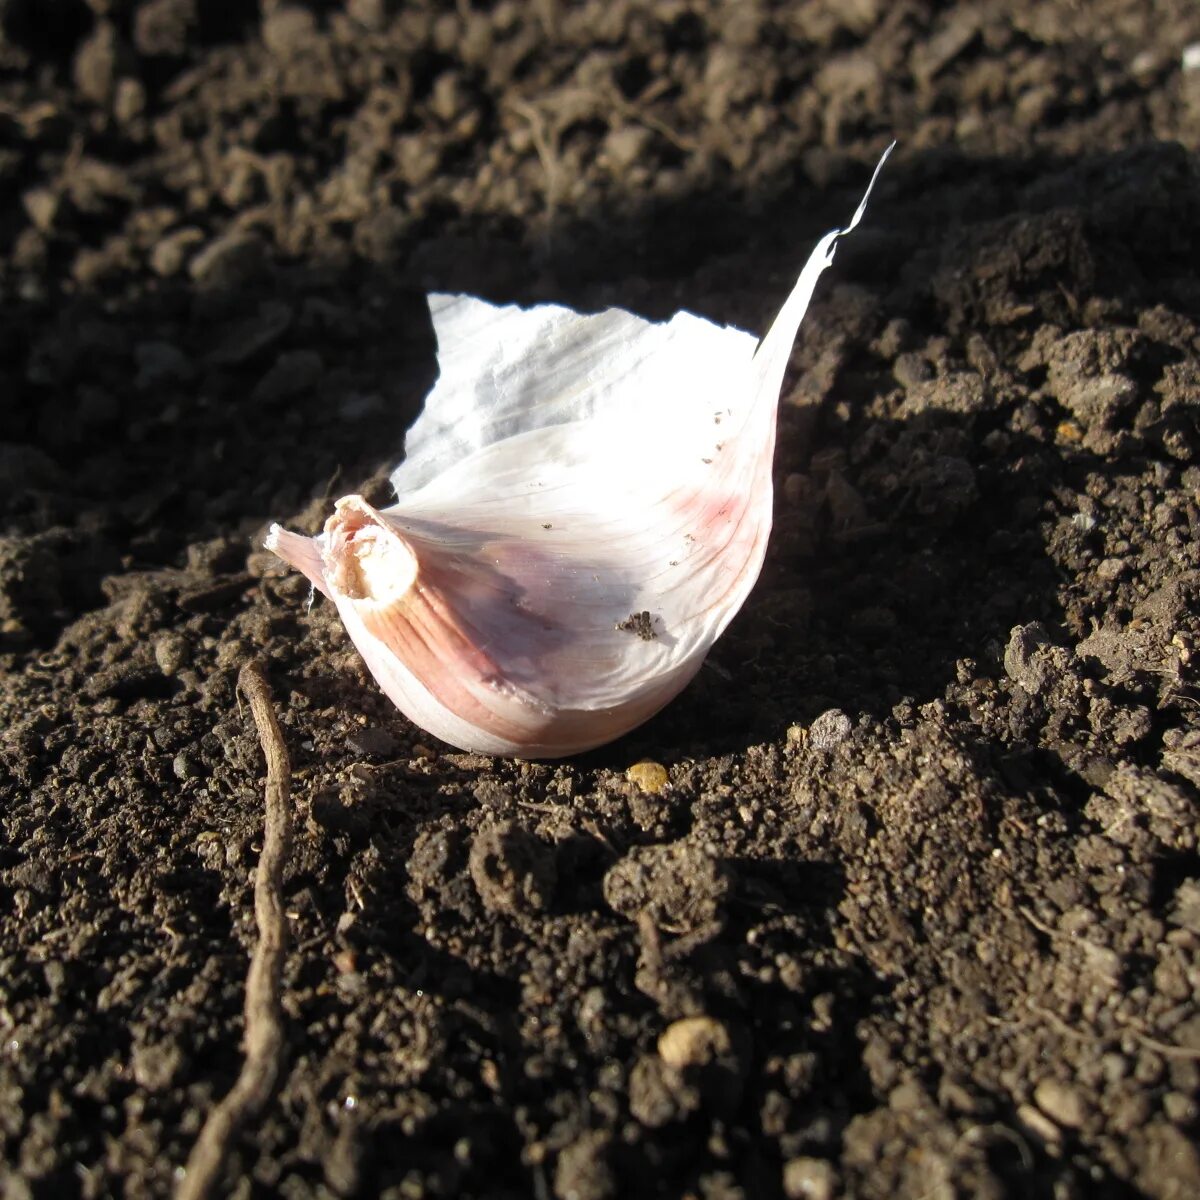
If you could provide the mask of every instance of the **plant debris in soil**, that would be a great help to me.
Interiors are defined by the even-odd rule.
[[[230,1142],[216,1193],[242,1197],[832,1198],[1189,1197],[1200,1194],[1200,548],[1200,177],[1200,12],[1184,0],[973,4],[583,0],[580,4],[4,0],[0,19],[0,1192],[15,1198],[172,1195],[207,1117],[238,1079],[263,822],[263,760],[236,691],[246,661],[265,662],[292,766],[294,837],[281,882],[288,934],[280,987],[284,1049],[274,1094]],[[554,766],[450,752],[407,723],[377,692],[330,608],[260,548],[269,518],[312,533],[344,491],[387,503],[386,477],[435,372],[426,290],[666,316],[680,308],[759,330],[822,233],[842,220],[891,137],[900,140],[863,228],[841,248],[801,330],[780,414],[775,532],[760,585],[693,685],[659,717],[618,744]]]

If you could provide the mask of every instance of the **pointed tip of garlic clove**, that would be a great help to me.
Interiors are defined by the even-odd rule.
[[[326,598],[331,598],[325,575],[325,569],[319,540],[290,532],[278,524],[273,524],[264,540],[264,547],[304,575]]]

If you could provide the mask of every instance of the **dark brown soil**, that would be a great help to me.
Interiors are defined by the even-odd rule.
[[[246,658],[266,660],[295,768],[296,835],[287,880],[286,1059],[272,1104],[234,1145],[225,1184],[232,1197],[830,1198],[1200,1196],[1200,462],[1200,70],[1184,69],[1200,16],[1189,0],[932,4],[915,0],[586,0],[228,4],[210,0],[1,0],[0,58],[0,1192],[6,1197],[168,1196],[206,1115],[237,1076],[263,808],[261,753],[233,685]],[[351,489],[387,501],[384,476],[435,372],[425,289],[666,315],[680,307],[761,330],[821,232],[846,219],[882,146],[900,140],[864,227],[842,248],[801,333],[781,415],[776,531],[761,584],[697,682],[659,718],[616,746],[551,767],[447,752],[381,698],[329,607],[257,547],[269,518],[310,530]]]

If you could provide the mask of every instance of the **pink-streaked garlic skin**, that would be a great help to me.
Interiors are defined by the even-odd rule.
[[[529,758],[559,758],[611,742],[653,716],[687,686],[754,586],[762,566],[772,522],[772,465],[778,400],[794,339],[818,278],[831,261],[837,239],[861,221],[870,187],[849,225],[820,240],[766,337],[757,346],[752,335],[683,313],[658,325],[617,309],[586,317],[555,305],[497,307],[469,297],[430,296],[441,374],[406,442],[406,459],[392,476],[397,505],[378,511],[357,495],[343,498],[316,539],[273,528],[266,544],[333,601],[354,644],[382,690],[413,723],[453,746],[480,753]],[[650,613],[649,636],[630,628],[630,617]]]
[[[584,571],[561,553],[545,552],[540,576],[547,588],[531,609],[515,604],[514,594],[531,576],[526,539],[509,538],[486,544],[498,578],[489,596],[477,584],[474,604],[458,573],[479,570],[478,558],[463,564],[438,562],[445,549],[425,537],[423,545],[402,536],[391,519],[394,510],[377,511],[358,496],[343,497],[319,538],[305,538],[274,527],[267,546],[299,570],[334,603],[348,633],[383,692],[413,722],[449,744],[478,753],[535,758],[563,757],[608,743],[648,720],[684,689],[702,665],[704,654],[690,653],[677,659],[654,639],[646,643],[617,625],[631,614],[629,608],[603,609],[581,621],[588,608],[562,592]],[[727,559],[729,547],[742,541],[746,556],[755,558],[766,535],[761,518],[747,520],[749,507],[770,503],[769,476],[766,490],[728,499],[698,525],[689,550]],[[594,666],[593,676],[636,657],[643,661],[636,678],[622,688],[619,704],[591,704],[592,681],[571,678],[580,658]],[[404,589],[398,590],[389,571],[368,568],[375,556],[403,563]],[[722,573],[735,588],[744,585],[743,574],[727,563]],[[576,621],[565,625],[552,614],[560,608],[575,612]],[[371,575],[388,585],[377,595],[370,589]],[[509,565],[505,556],[521,555]]]

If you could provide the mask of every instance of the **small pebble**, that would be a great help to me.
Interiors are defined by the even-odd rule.
[[[652,795],[661,795],[669,785],[669,776],[665,767],[657,762],[647,761],[642,761],[631,766],[626,773],[626,778],[633,783],[644,793]]]
[[[848,737],[852,730],[852,724],[849,717],[839,709],[831,709],[819,715],[813,722],[808,732],[808,743],[813,749],[827,751],[832,749]]]
[[[824,1160],[808,1157],[798,1157],[785,1162],[783,1170],[783,1185],[785,1196],[790,1200],[831,1200],[837,1185],[837,1175],[832,1165]]]
[[[173,772],[178,779],[185,782],[199,777],[203,772],[202,768],[192,755],[185,752],[181,752],[175,756],[172,764]]]
[[[1027,1130],[1049,1146],[1055,1146],[1061,1139],[1061,1130],[1054,1122],[1032,1105],[1025,1104],[1019,1107],[1016,1114],[1019,1121]]]
[[[164,676],[170,677],[175,675],[188,664],[190,657],[190,645],[183,635],[173,632],[167,632],[160,635],[154,642],[154,654],[156,663]]]
[[[706,1065],[714,1059],[729,1054],[732,1048],[729,1032],[721,1022],[709,1016],[692,1016],[673,1022],[660,1036],[658,1042],[658,1051],[661,1058],[668,1066],[678,1069]]]
[[[1041,1081],[1035,1088],[1033,1099],[1039,1109],[1059,1125],[1067,1128],[1076,1129],[1082,1126],[1086,1117],[1086,1112],[1081,1098],[1077,1090],[1070,1085],[1049,1077]]]
[[[22,195],[22,202],[29,219],[37,229],[44,233],[51,230],[59,213],[61,204],[59,196],[50,188],[40,187],[31,189]]]
[[[386,758],[392,756],[398,749],[397,739],[386,730],[378,728],[364,728],[349,735],[346,740],[346,746],[353,753],[374,758]]]

